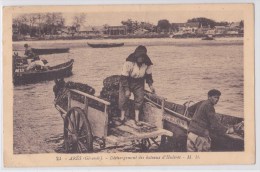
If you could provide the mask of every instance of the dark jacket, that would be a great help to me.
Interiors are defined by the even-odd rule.
[[[31,48],[28,48],[26,49],[24,54],[28,57],[30,58],[34,58],[36,55],[32,50]]]
[[[200,136],[204,137],[208,137],[210,132],[213,131],[218,133],[219,134],[225,134],[227,130],[227,127],[226,127],[220,123],[216,117],[215,110],[213,104],[208,100],[204,100],[206,101],[199,102],[197,105],[196,111],[192,118],[192,119],[189,126],[188,132],[192,132]]]

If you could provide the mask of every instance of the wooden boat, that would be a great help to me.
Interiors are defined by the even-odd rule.
[[[124,45],[124,43],[95,43],[97,44],[91,43],[87,43],[90,47],[95,48],[105,48],[116,47],[120,47]]]
[[[211,35],[207,35],[206,37],[202,38],[202,40],[214,40],[213,36]]]
[[[195,108],[192,106],[188,107],[188,106],[181,105],[166,101],[163,100],[163,98],[159,98],[156,96],[147,92],[146,92],[145,96],[145,100],[151,104],[151,107],[155,107],[161,109],[163,106],[164,112],[163,119],[163,128],[168,130],[173,133],[173,137],[162,137],[161,145],[162,151],[174,151],[181,152],[186,151],[187,132],[188,126],[194,112],[191,108]],[[212,131],[210,136],[212,140],[212,151],[244,151],[244,131],[242,127],[240,131],[233,134],[220,135],[213,131]],[[226,126],[231,126],[237,124],[243,124],[243,118],[235,117],[227,115],[217,114],[217,117],[222,124]],[[150,119],[154,111],[155,115],[159,113],[154,110],[150,110],[154,108],[149,108],[150,115]]]
[[[72,73],[72,69],[74,60],[72,59],[67,62],[54,66],[48,67],[47,69],[43,70],[29,70],[27,71],[26,69],[28,65],[18,65],[14,64],[13,77],[13,81],[14,85],[18,85],[31,83],[35,83],[41,81],[48,80],[52,80],[56,78],[67,77],[71,75]]]
[[[32,50],[35,54],[39,55],[52,54],[61,53],[65,53],[69,52],[69,48],[50,48],[44,49],[32,48]]]

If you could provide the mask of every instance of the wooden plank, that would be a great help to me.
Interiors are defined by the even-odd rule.
[[[135,133],[150,132],[157,129],[155,125],[140,121],[141,124],[142,122],[142,126],[136,126],[135,121],[133,120],[128,120],[124,125],[120,126],[119,125],[119,129],[121,126],[121,128],[125,128],[125,130],[131,132],[131,131]]]
[[[183,115],[172,110],[165,107],[164,110],[173,114],[178,117],[188,121],[192,120],[191,119]],[[161,108],[161,105],[154,102],[146,97],[145,98],[147,101],[152,103],[157,106]]]
[[[107,135],[107,132],[105,132],[105,128],[107,125],[106,121],[107,115],[107,114],[103,112],[89,106],[88,109],[87,117],[91,126],[93,136],[97,136],[97,137],[101,138]],[[84,109],[85,105],[85,104],[73,100],[71,105],[73,106],[71,107],[80,107],[82,109]]]
[[[142,120],[147,123],[152,124],[159,128],[163,128],[163,122],[162,117],[163,117],[162,113],[162,109],[160,109],[155,105],[149,102],[145,102],[143,108],[143,116]]]
[[[68,113],[63,109],[63,108],[58,105],[56,105],[56,108],[64,114]]]
[[[128,120],[125,124],[117,127],[113,128],[110,129],[110,134],[107,138],[106,136],[106,141],[110,143],[115,144],[132,141],[137,140],[142,140],[140,139],[155,137],[163,135],[170,136],[174,135],[169,131],[164,129],[160,129],[155,126],[154,125],[143,122],[142,121],[143,126],[138,126],[134,125],[134,121],[132,120]]]
[[[147,138],[151,138],[163,135],[170,136],[174,135],[170,131],[163,129],[158,129],[158,130],[148,133],[142,133],[138,134],[128,133],[130,135],[126,136],[110,135],[106,137],[106,141],[112,144],[118,145],[118,144],[127,142],[131,141],[144,139]]]
[[[107,105],[105,105],[105,108],[103,113],[104,113],[105,120],[104,129],[104,138],[106,138],[108,133],[108,121],[109,123],[108,118]]]
[[[106,105],[110,105],[110,102],[108,102],[104,100],[97,97],[91,95],[78,90],[72,89],[69,90],[73,92],[74,92],[89,98],[97,101],[102,103]]]

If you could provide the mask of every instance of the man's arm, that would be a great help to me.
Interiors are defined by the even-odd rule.
[[[206,109],[206,113],[207,113],[210,124],[210,129],[217,132],[217,133],[221,134],[225,134],[227,132],[228,128],[219,122],[219,121],[216,117],[216,115],[215,110],[213,106],[208,106]]]
[[[148,85],[152,85],[153,84],[152,71],[152,65],[149,65],[146,70],[145,75],[146,82]]]
[[[188,108],[189,113],[193,116],[196,110],[201,104],[203,101],[199,101],[201,102],[198,102],[194,104]]]
[[[149,87],[154,94],[155,92],[155,90],[153,86],[152,70],[152,65],[149,65],[146,70],[145,76],[146,82],[149,86]]]

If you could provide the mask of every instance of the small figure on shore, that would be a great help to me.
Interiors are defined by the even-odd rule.
[[[215,105],[217,104],[221,95],[221,91],[214,89],[213,89],[208,92],[208,99],[197,103],[194,107],[196,108],[195,114],[193,116],[188,129],[187,147],[187,151],[190,152],[203,152],[210,151],[211,149],[211,143],[210,132],[213,130],[220,134],[227,134],[234,133],[234,128],[232,127],[228,128],[221,124],[216,117],[214,106]]]
[[[134,95],[135,120],[135,124],[138,126],[142,125],[139,120],[139,115],[144,99],[144,92],[145,80],[147,81],[146,82],[149,86],[152,93],[155,93],[155,90],[153,86],[152,71],[152,66],[153,64],[147,54],[147,50],[145,46],[139,45],[133,53],[129,55],[124,64],[123,67],[120,80],[119,87],[119,108],[121,111],[120,121],[122,125],[126,121],[125,116],[125,112],[127,108],[127,103],[130,97],[131,93],[131,91]]]

